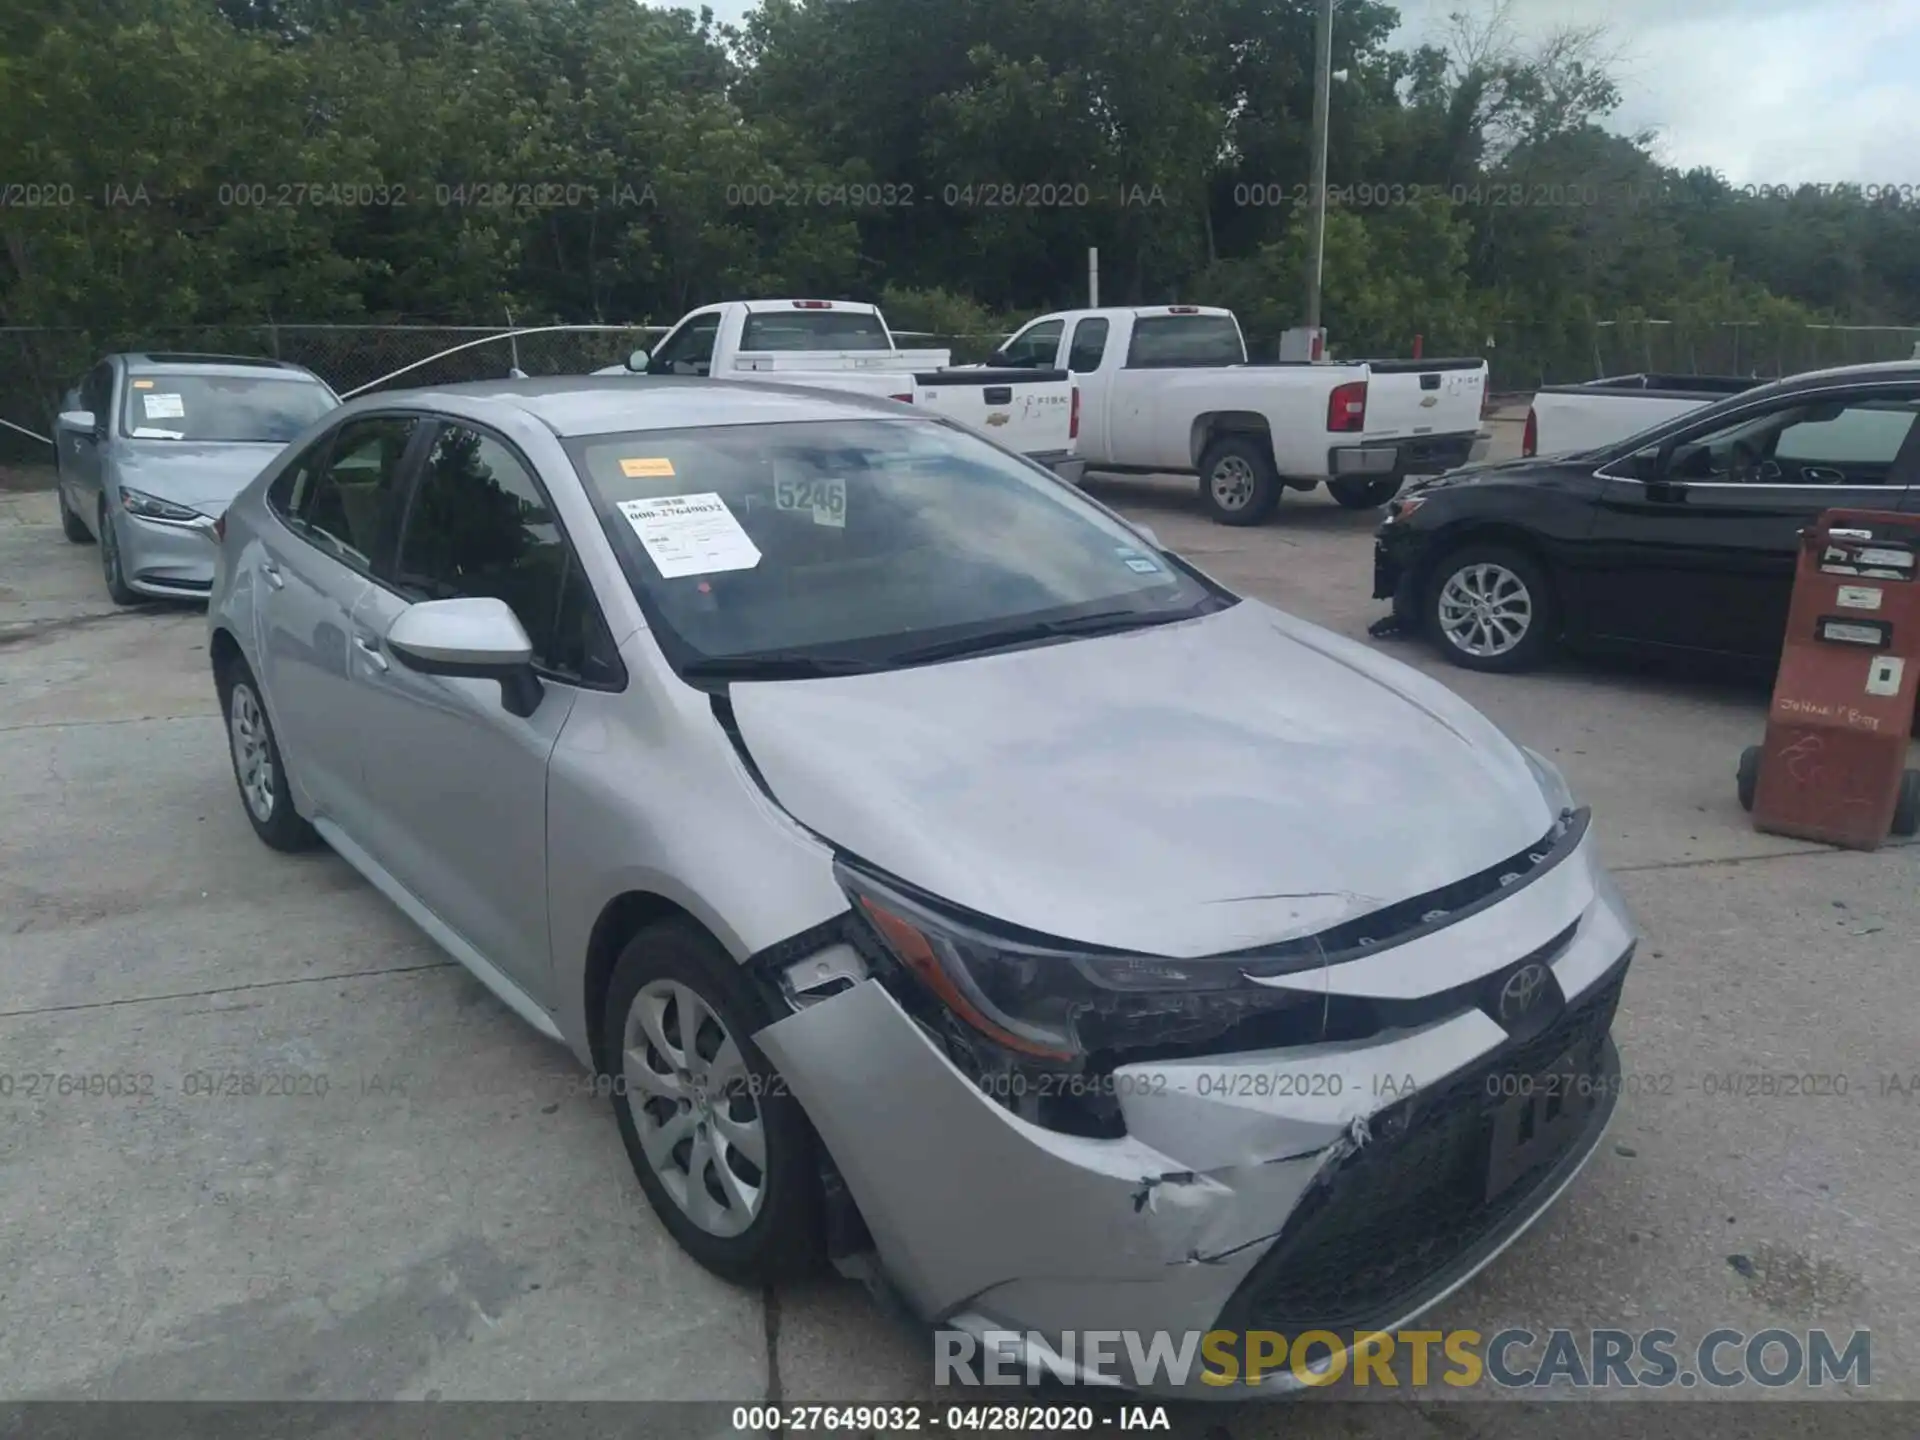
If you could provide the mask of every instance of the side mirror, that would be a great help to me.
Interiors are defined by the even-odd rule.
[[[71,410],[60,413],[57,422],[59,428],[73,433],[92,434],[96,432],[96,417],[92,412],[83,410]]]
[[[532,667],[532,645],[511,608],[497,598],[460,598],[416,603],[395,620],[386,637],[387,646],[404,665],[423,674],[499,681],[504,709],[523,719],[533,714],[545,692]]]
[[[635,373],[645,373],[650,363],[650,354],[645,348],[633,350],[626,359],[625,364],[628,370]]]
[[[984,363],[987,368],[1006,368],[1013,367],[1014,363],[1003,349],[997,349],[989,355]]]

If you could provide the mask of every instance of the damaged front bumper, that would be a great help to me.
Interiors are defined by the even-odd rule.
[[[1442,992],[1479,993],[1536,962],[1552,973],[1552,1015],[1505,1027],[1472,1001],[1428,1021],[1351,1043],[1121,1066],[1109,1077],[1127,1132],[1109,1140],[1063,1134],[1022,1120],[982,1091],[876,979],[863,978],[769,1025],[755,1037],[805,1107],[865,1221],[887,1279],[922,1320],[972,1332],[1203,1332],[1216,1329],[1375,1331],[1404,1324],[1463,1284],[1543,1214],[1597,1146],[1616,1101],[1618,1062],[1608,1034],[1634,942],[1632,921],[1585,840],[1569,860],[1507,899],[1421,937],[1318,973],[1329,994],[1398,1002]],[[1144,1387],[1191,1398],[1244,1398],[1248,1387],[1201,1384],[1197,1370],[1183,1388]],[[1300,1383],[1285,1371],[1267,1377],[1262,1392]]]

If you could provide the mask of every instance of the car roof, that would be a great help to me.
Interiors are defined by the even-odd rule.
[[[357,410],[403,406],[484,419],[506,409],[524,414],[563,438],[646,430],[847,419],[901,418],[897,404],[861,395],[770,383],[632,375],[587,375],[473,382],[368,395],[351,402]]]
[[[1789,393],[1803,389],[1825,388],[1837,383],[1888,382],[1920,381],[1920,361],[1901,360],[1851,365],[1798,373],[1739,394],[1737,398],[1749,401],[1760,393]]]
[[[124,352],[119,357],[129,374],[176,373],[187,372],[233,377],[276,378],[318,380],[318,376],[303,366],[269,357],[163,351]]]

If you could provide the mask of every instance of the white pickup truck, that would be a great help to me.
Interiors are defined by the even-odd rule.
[[[1759,379],[1650,373],[1608,378],[1584,384],[1542,387],[1535,395],[1526,421],[1522,450],[1523,457],[1575,454],[1622,440],[1684,414],[1769,382]]]
[[[1371,509],[1394,497],[1406,475],[1440,472],[1468,462],[1478,442],[1488,368],[1482,359],[1321,363],[1249,363],[1241,327],[1230,310],[1188,305],[1058,311],[1032,320],[1010,337],[986,363],[997,372],[1027,368],[1068,371],[1079,388],[1079,457],[1088,469],[1117,472],[1198,474],[1203,501],[1218,523],[1257,525],[1273,511],[1285,489],[1309,490],[1325,481],[1341,506]]]
[[[848,301],[778,299],[728,302],[697,308],[681,318],[652,352],[636,351],[625,364],[599,373],[635,372],[789,384],[870,394],[916,405],[968,425],[997,443],[1043,465],[1075,484],[1083,468],[1076,456],[1077,411],[1074,385],[1064,370],[951,368],[948,350],[899,350],[878,308]]]

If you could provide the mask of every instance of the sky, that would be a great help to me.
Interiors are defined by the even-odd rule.
[[[1664,162],[1686,168],[1709,166],[1735,184],[1871,184],[1920,188],[1920,0],[1510,0],[1512,20],[1522,36],[1540,35],[1566,25],[1605,23],[1625,101],[1610,123],[1623,132],[1656,131],[1656,152]],[[1409,46],[1437,35],[1449,10],[1483,8],[1488,0],[1398,0],[1404,22],[1398,41]],[[719,19],[736,20],[752,6],[752,0],[708,0]]]

